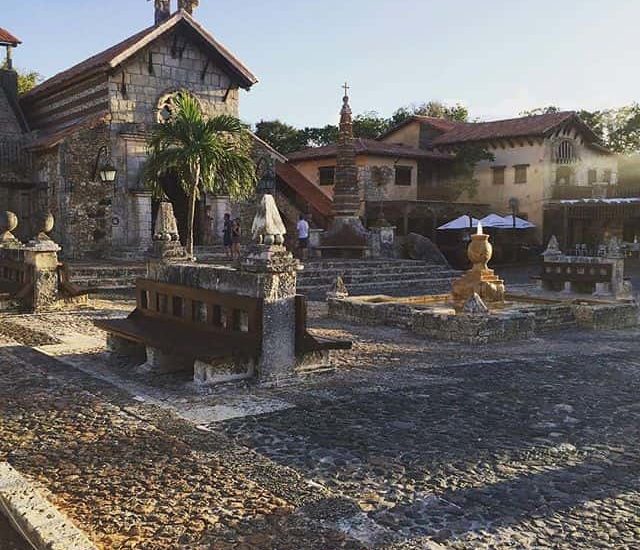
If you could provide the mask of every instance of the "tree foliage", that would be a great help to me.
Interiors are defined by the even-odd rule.
[[[438,101],[429,102],[402,107],[394,112],[391,117],[384,117],[375,111],[369,111],[353,116],[353,133],[356,138],[377,139],[391,128],[414,115],[420,115],[453,120],[464,121],[468,119],[468,109],[460,104],[450,106]],[[326,125],[322,127],[307,127],[299,129],[278,120],[268,121],[263,120],[256,124],[255,134],[285,155],[292,152],[308,147],[316,147],[337,143],[339,131],[338,125]]]
[[[591,128],[604,146],[615,152],[627,154],[640,152],[640,104],[635,102],[629,105],[618,108],[591,111],[585,110],[577,111],[578,116]],[[553,105],[522,112],[521,115],[526,116],[560,112],[560,108]]]
[[[36,71],[25,70],[21,69],[14,69],[17,73],[18,77],[18,94],[24,94],[32,89],[43,80],[42,75]],[[2,65],[1,69],[6,69],[6,59]]]
[[[452,200],[457,199],[462,193],[466,192],[471,199],[476,196],[479,181],[474,176],[476,164],[482,161],[495,161],[495,156],[483,146],[476,144],[468,144],[460,146],[456,150],[456,156],[453,162],[451,172],[451,185],[449,186],[453,195]]]
[[[469,115],[468,109],[463,105],[459,103],[450,106],[438,101],[430,101],[419,104],[414,104],[402,107],[395,111],[391,118],[392,125],[396,125],[401,123],[413,116],[427,116],[437,118],[443,118],[449,120],[463,122],[468,121]]]
[[[187,252],[193,257],[193,230],[196,202],[203,192],[226,194],[235,199],[247,198],[254,191],[256,178],[254,163],[250,155],[251,142],[249,133],[239,120],[229,115],[224,115],[208,118],[203,114],[196,99],[188,93],[181,93],[175,99],[176,113],[166,122],[155,126],[148,140],[149,155],[145,168],[145,180],[156,196],[163,197],[164,193],[159,180],[164,174],[175,174],[189,200],[187,228]]]

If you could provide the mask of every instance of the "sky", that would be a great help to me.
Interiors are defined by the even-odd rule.
[[[432,100],[466,104],[472,118],[488,120],[518,116],[523,110],[553,104],[565,109],[599,109],[616,107],[640,100],[639,40],[640,0],[225,0],[201,0],[195,17],[252,70],[260,82],[241,96],[240,115],[245,122],[279,119],[299,127],[337,123],[344,81],[349,83],[353,112],[375,111],[387,117],[400,106]],[[0,0],[0,25],[24,41],[13,55],[17,67],[36,70],[47,78],[116,43],[153,23],[153,1],[137,0]]]

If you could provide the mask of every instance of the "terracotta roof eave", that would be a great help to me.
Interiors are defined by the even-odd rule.
[[[102,51],[51,77],[21,97],[22,101],[30,101],[45,94],[53,92],[72,83],[78,82],[100,73],[112,71],[140,50],[148,45],[160,36],[183,21],[191,28],[211,47],[215,50],[229,70],[243,89],[248,89],[259,81],[254,74],[223,45],[217,41],[198,23],[184,11],[179,11],[162,24],[145,29]]]

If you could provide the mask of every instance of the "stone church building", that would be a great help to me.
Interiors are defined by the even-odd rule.
[[[50,210],[57,221],[52,237],[60,243],[68,258],[99,257],[137,257],[150,247],[155,202],[141,180],[146,154],[146,139],[152,126],[170,115],[176,95],[185,89],[196,97],[205,113],[239,116],[239,90],[249,90],[258,81],[249,69],[195,20],[192,14],[198,0],[180,0],[177,12],[171,14],[169,0],[156,0],[154,25],[54,76],[18,98],[15,72],[11,71],[9,53],[7,67],[0,72],[0,208],[15,211],[21,220],[16,236],[25,241],[35,233],[37,221],[44,211]],[[223,198],[207,196],[199,203],[196,227],[196,244],[211,244],[216,240],[222,215],[229,203]],[[161,183],[174,205],[179,224],[186,224],[186,199],[174,177]],[[20,43],[7,32],[1,32],[0,42],[9,52]],[[265,144],[255,141],[261,153],[277,157]]]

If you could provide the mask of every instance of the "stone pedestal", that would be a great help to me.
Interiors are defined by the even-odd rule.
[[[395,257],[395,251],[394,247],[395,243],[395,232],[396,228],[393,226],[381,226],[379,227],[371,228],[369,231],[369,246],[372,258],[391,258]]]
[[[298,263],[283,245],[253,245],[241,266],[245,276],[254,279],[256,297],[263,298],[263,328],[262,347],[257,370],[262,381],[275,382],[293,376],[296,365],[295,342],[295,301]]]
[[[193,367],[195,358],[179,354],[168,353],[154,347],[146,346],[146,362],[139,369],[145,372],[160,374],[165,374],[177,372],[190,371]]]
[[[143,252],[149,249],[152,244],[152,196],[150,192],[146,191],[133,191],[130,196],[129,224],[127,240],[129,246],[134,246]]]
[[[32,289],[30,295],[24,299],[28,307],[35,312],[52,308],[55,304],[58,298],[58,254],[60,247],[49,239],[48,241],[31,241],[24,251],[24,264],[32,267]]]

